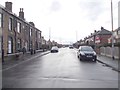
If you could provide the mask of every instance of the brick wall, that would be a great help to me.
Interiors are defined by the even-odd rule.
[[[99,43],[102,44],[108,43],[108,38],[112,37],[110,36],[112,35],[101,35],[100,38],[101,42]]]

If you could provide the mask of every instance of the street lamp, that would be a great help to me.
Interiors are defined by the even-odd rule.
[[[111,20],[112,32],[112,58],[114,61],[114,42],[113,29],[113,9],[112,0],[111,1]]]

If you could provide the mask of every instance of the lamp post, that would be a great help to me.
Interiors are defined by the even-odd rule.
[[[112,0],[111,1],[111,20],[112,32],[112,58],[114,61],[114,42],[113,29],[113,9]]]

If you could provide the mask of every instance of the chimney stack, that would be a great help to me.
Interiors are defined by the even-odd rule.
[[[24,15],[23,8],[20,8],[19,17],[24,20]]]
[[[101,26],[101,30],[103,30],[105,28]]]
[[[5,9],[8,11],[12,12],[12,2],[5,2]]]
[[[36,25],[32,22],[28,22],[33,26],[34,26]]]
[[[94,34],[95,33],[98,31],[94,30]]]

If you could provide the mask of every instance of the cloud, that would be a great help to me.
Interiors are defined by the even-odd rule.
[[[50,7],[50,10],[55,12],[60,10],[61,9],[61,5],[60,2],[56,1],[53,1]]]
[[[90,20],[95,21],[99,16],[99,15],[103,13],[105,8],[103,7],[103,3],[99,1],[89,2],[91,1],[87,2],[89,1],[81,1],[80,3],[80,7],[83,11],[85,14],[86,18],[88,18]]]

